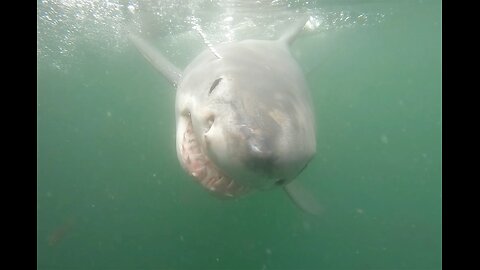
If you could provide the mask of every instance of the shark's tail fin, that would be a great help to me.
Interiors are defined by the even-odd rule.
[[[288,45],[292,44],[298,35],[303,29],[305,25],[309,19],[309,15],[303,15],[295,20],[293,24],[285,31],[279,39],[279,41],[283,43]]]

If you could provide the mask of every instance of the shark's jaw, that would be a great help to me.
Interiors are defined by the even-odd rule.
[[[205,149],[196,137],[190,113],[188,113],[180,117],[179,122],[177,125],[177,155],[182,166],[195,180],[217,197],[224,198],[234,198],[244,195],[251,190],[247,187],[242,185],[222,172],[212,161],[205,152]]]

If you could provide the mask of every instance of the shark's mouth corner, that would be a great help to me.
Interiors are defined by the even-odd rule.
[[[186,123],[183,131],[179,138],[179,157],[182,167],[200,183],[205,188],[215,195],[221,198],[231,198],[238,197],[247,193],[251,190],[250,189],[240,184],[220,171],[204,152],[195,135],[191,118],[189,112],[187,115],[183,116]]]

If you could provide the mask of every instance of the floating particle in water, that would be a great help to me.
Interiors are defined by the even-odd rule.
[[[310,223],[305,221],[303,223],[303,227],[305,231],[310,231],[311,227]]]
[[[272,253],[272,251],[268,248],[265,249],[266,254],[271,255]]]
[[[388,144],[389,140],[387,136],[384,134],[382,135],[381,135],[380,139],[382,143],[387,144]]]
[[[308,30],[311,31],[315,30],[316,29],[323,23],[323,19],[321,17],[317,16],[310,16],[309,20],[307,22],[304,27]]]
[[[129,13],[130,11],[133,15],[135,12],[135,7],[133,5],[129,5],[128,7]]]

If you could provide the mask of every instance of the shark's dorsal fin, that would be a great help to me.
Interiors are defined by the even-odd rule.
[[[130,32],[128,35],[129,38],[140,52],[152,65],[156,69],[173,85],[176,87],[178,84],[182,76],[182,72],[173,64],[167,59],[153,46],[149,42],[137,35]]]
[[[309,15],[305,15],[296,19],[293,23],[281,36],[278,40],[280,42],[287,45],[291,45],[298,35],[300,33],[301,33],[305,25],[309,19]]]

